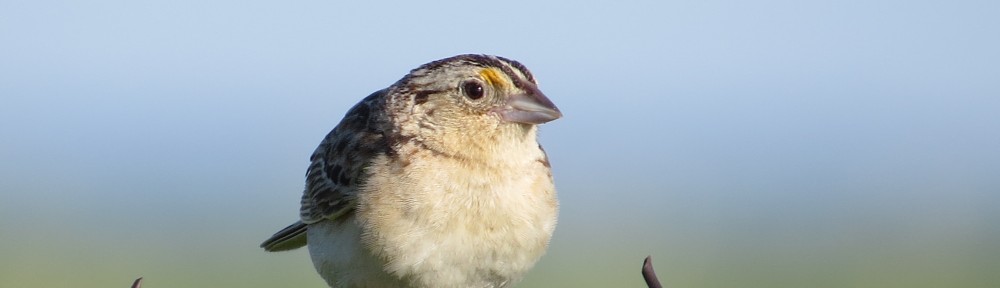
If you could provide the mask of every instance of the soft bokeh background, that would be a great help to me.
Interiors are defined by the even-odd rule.
[[[127,287],[137,276],[146,276],[146,287],[323,287],[304,251],[269,255],[256,247],[262,239],[295,220],[308,155],[352,104],[425,62],[461,53],[490,53],[518,59],[534,71],[543,89],[567,116],[542,127],[542,141],[551,157],[562,203],[560,224],[549,251],[521,287],[643,287],[639,269],[642,258],[652,253],[661,279],[670,287],[1000,287],[1000,16],[1000,1],[729,1],[484,2],[347,4],[336,1],[4,1],[0,6],[0,287]]]

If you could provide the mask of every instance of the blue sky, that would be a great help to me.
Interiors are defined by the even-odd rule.
[[[295,219],[308,155],[351,105],[423,63],[461,53],[496,54],[521,61],[538,77],[542,89],[566,115],[542,128],[541,140],[551,158],[562,205],[560,224],[549,253],[525,281],[524,287],[642,285],[636,269],[644,255],[654,254],[660,275],[676,287],[979,286],[1000,281],[993,271],[1000,266],[1000,154],[1000,37],[1000,4],[994,1],[663,1],[366,3],[229,1],[1,1],[0,12],[0,244],[0,282],[0,287],[125,285],[140,274],[163,286],[274,286],[285,282],[321,287],[304,252],[265,254],[256,248],[259,241]]]

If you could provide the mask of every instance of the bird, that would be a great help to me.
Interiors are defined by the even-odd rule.
[[[351,108],[319,145],[310,158],[298,221],[279,231],[260,245],[267,251],[285,251],[307,246],[314,267],[330,287],[510,287],[520,281],[546,251],[556,225],[559,206],[548,157],[538,140],[538,126],[562,117],[562,112],[539,89],[535,78],[525,66],[514,60],[492,55],[464,54],[429,62],[414,69],[389,87],[372,93]]]

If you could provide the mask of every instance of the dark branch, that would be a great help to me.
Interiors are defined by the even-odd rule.
[[[653,269],[651,256],[647,256],[643,263],[642,270],[642,274],[644,279],[646,283],[649,288],[663,288],[659,281]]]
[[[653,269],[651,256],[647,256],[644,261],[641,271],[644,279],[646,283],[649,288],[663,288],[659,281]],[[142,276],[133,282],[131,288],[141,288]]]
[[[137,279],[136,279],[132,285],[131,288],[141,288],[141,282],[143,278],[141,277]]]

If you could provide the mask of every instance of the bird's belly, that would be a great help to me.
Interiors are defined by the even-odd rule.
[[[465,171],[466,177],[459,179],[438,179],[442,173],[410,176],[421,176],[416,178],[370,179],[374,181],[390,181],[407,184],[389,193],[371,193],[372,197],[359,197],[359,219],[364,230],[362,240],[373,253],[386,261],[385,271],[404,279],[416,286],[491,287],[503,287],[519,280],[543,254],[555,225],[556,211],[554,189],[548,177],[517,177],[493,174],[479,175]]]

